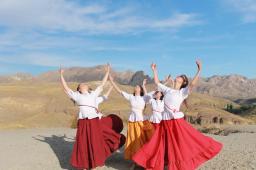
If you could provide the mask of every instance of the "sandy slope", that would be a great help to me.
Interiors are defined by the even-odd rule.
[[[24,83],[0,84],[0,129],[31,128],[46,128],[67,127],[71,127],[72,120],[76,120],[74,117],[78,111],[78,109],[70,99],[64,93],[59,83],[38,83]],[[239,116],[228,112],[224,110],[226,105],[232,103],[230,100],[209,96],[205,94],[193,93],[188,99],[189,106],[188,110],[183,109],[188,117],[193,116],[193,122],[199,122],[194,120],[194,119],[200,117],[199,121],[201,125],[208,125],[209,123],[213,123],[214,118],[221,120],[223,124],[230,124],[237,123],[246,124],[250,121]],[[129,111],[129,104],[121,95],[114,91],[113,91],[109,99],[100,106],[100,110],[105,114],[114,113],[121,117],[123,121],[128,121]],[[123,90],[132,93],[134,87],[128,86],[120,86]],[[90,87],[95,88],[100,82],[89,82]],[[68,83],[72,89],[76,89],[77,83]],[[151,113],[151,109],[148,105],[145,113]],[[108,90],[110,84],[108,83],[104,91]],[[147,90],[153,89],[153,86],[149,85]],[[234,107],[238,107],[239,106],[233,103]]]
[[[72,148],[73,140],[76,131],[71,129],[59,128],[61,129],[38,129],[16,130],[4,130],[0,131],[0,170],[53,170],[66,169],[70,170],[72,169],[69,164],[69,160]],[[217,157],[203,165],[200,170],[229,170],[233,169],[246,170],[256,169],[256,133],[250,133],[247,132],[243,133],[234,133],[227,136],[212,136],[216,139],[224,143],[224,149]],[[130,166],[130,162],[124,161],[122,156],[122,152],[117,152],[106,162],[106,166],[98,169],[110,170],[115,169],[126,170]],[[251,132],[256,132],[256,126],[248,127]]]

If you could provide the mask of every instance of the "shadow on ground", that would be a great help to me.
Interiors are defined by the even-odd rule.
[[[72,151],[74,140],[65,136],[66,135],[61,136],[53,135],[49,137],[43,136],[32,137],[34,138],[34,139],[48,144],[53,151],[57,158],[59,162],[61,168],[67,170],[75,170],[70,164],[70,158]],[[116,152],[110,157],[106,160],[105,164],[106,168],[103,169],[110,168],[120,170],[129,170],[132,165],[132,162],[124,159],[123,148],[120,149],[120,150]],[[136,166],[135,170],[142,170],[141,168],[137,167]]]
[[[32,137],[36,140],[47,143],[51,148],[55,154],[58,159],[60,165],[62,169],[73,170],[74,170],[71,166],[69,162],[70,160],[70,156],[72,152],[73,143],[75,142],[71,141],[69,141],[71,140],[64,135],[62,136],[51,135],[53,136],[47,137],[44,136]]]

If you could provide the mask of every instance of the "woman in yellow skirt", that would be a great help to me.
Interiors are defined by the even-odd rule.
[[[143,87],[139,85],[135,86],[133,94],[129,94],[121,90],[115,83],[111,75],[109,75],[109,79],[113,86],[124,98],[130,102],[131,110],[128,123],[127,135],[124,154],[125,159],[130,160],[131,160],[133,155],[150,139],[154,132],[154,128],[152,124],[148,121],[146,117],[143,113],[147,102],[148,102],[150,96],[146,95],[145,95]]]

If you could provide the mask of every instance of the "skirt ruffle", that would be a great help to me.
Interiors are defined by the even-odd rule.
[[[76,139],[73,149],[71,159],[71,165],[78,169],[90,169],[105,165],[104,164],[106,159],[115,151],[125,144],[125,136],[118,133],[110,127],[110,124],[106,124],[101,119],[96,118],[94,119],[79,119],[78,121]]]
[[[216,141],[209,137],[204,135],[195,129],[188,123],[183,119],[177,119],[171,120],[162,121],[160,125],[156,130],[150,141],[146,144],[133,156],[133,160],[140,165],[146,169],[159,170],[163,170],[164,166],[168,166],[168,170],[193,170],[205,162],[211,159],[220,152],[222,148],[222,144]]]
[[[122,119],[118,116],[114,114],[111,114],[107,116],[102,118],[101,121],[103,124],[109,127],[115,131],[117,133],[121,133],[123,129],[123,124]]]

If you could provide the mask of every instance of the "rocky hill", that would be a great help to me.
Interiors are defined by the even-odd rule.
[[[230,99],[234,101],[244,100],[245,99],[256,98],[256,79],[249,79],[243,76],[239,75],[235,75],[217,76],[218,75],[207,78],[201,78],[199,85],[196,90],[196,92],[204,94],[208,94],[212,96]],[[93,67],[77,67],[67,68],[65,72],[65,77],[67,81],[72,82],[83,82],[98,81],[102,79],[105,73],[104,66],[97,66]],[[0,76],[0,83],[19,82],[23,81],[44,82],[55,82],[59,81],[59,74],[57,70],[53,71],[49,71],[34,77],[28,74],[18,74],[7,76]],[[142,83],[143,79],[147,78],[149,83],[153,82],[151,76],[147,75],[142,71],[132,72],[134,71],[118,71],[112,70],[112,73],[118,83],[125,85],[131,85],[133,86]]]
[[[229,75],[225,76],[213,76],[205,79],[201,79],[200,84],[197,89],[198,92],[211,95],[212,96],[222,97],[234,100],[242,99],[255,98],[256,96],[256,79],[249,79],[243,76],[239,75]]]
[[[98,66],[85,68],[83,67],[74,67],[65,69],[65,77],[67,81],[72,82],[81,82],[98,81],[102,79],[105,73],[105,69],[104,66],[100,66],[102,65]],[[112,73],[113,75],[119,83],[124,84],[129,84],[132,77],[133,77],[134,73],[134,72],[127,70],[129,71],[118,72],[114,70],[112,70]],[[37,76],[37,79],[44,82],[55,82],[59,81],[59,72],[57,71],[50,71]]]

